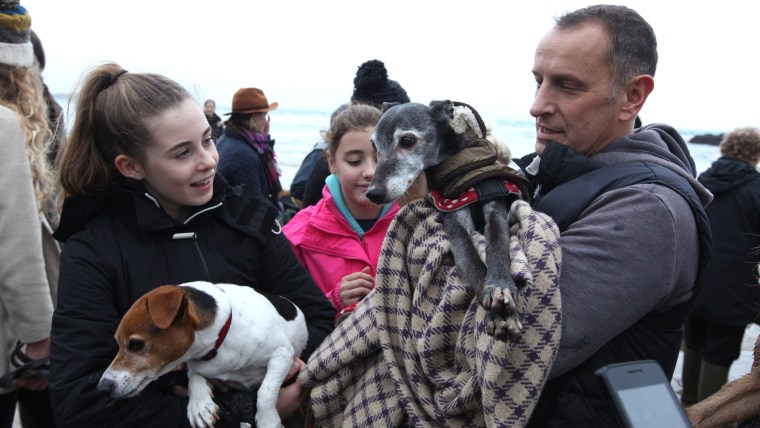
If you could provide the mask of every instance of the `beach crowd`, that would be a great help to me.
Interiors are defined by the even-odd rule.
[[[707,399],[727,382],[729,368],[739,355],[746,326],[758,321],[760,224],[760,130],[743,127],[724,134],[720,158],[700,176],[680,132],[665,123],[642,124],[639,114],[653,90],[658,59],[655,31],[638,12],[625,6],[595,5],[564,13],[534,48],[535,100],[528,108],[536,123],[535,152],[515,154],[464,99],[425,103],[429,117],[391,116],[412,101],[381,60],[371,59],[357,66],[352,92],[334,111],[291,183],[282,183],[275,139],[278,124],[268,115],[280,105],[253,81],[231,94],[230,112],[217,112],[215,100],[198,100],[168,75],[129,72],[116,61],[98,65],[83,76],[71,124],[43,82],[45,55],[28,11],[16,0],[0,0],[0,132],[4,155],[0,161],[0,186],[10,192],[0,203],[0,428],[88,427],[189,427],[196,407],[188,394],[197,387],[182,355],[194,338],[224,305],[207,295],[202,305],[189,292],[172,306],[174,317],[162,324],[156,306],[138,307],[141,297],[161,286],[203,282],[248,287],[269,298],[282,316],[283,301],[296,306],[306,323],[306,346],[292,361],[279,391],[257,391],[257,386],[211,379],[200,382],[213,393],[215,410],[207,411],[215,426],[441,426],[614,427],[623,422],[597,370],[618,363],[653,359],[670,380],[683,350],[683,409]],[[269,326],[236,324],[231,312],[213,348],[202,352],[206,361],[224,351],[226,332],[266,331]],[[144,335],[117,335],[126,313],[149,313]],[[403,161],[420,153],[435,159],[432,167],[406,181]],[[118,354],[132,354],[126,373],[106,383],[103,375]],[[270,395],[282,422],[262,417],[256,401]],[[501,285],[487,260],[493,254],[509,254],[497,268],[516,288]],[[380,185],[395,189],[402,196],[381,204]],[[136,386],[127,386],[130,371],[151,373]],[[391,154],[378,150],[381,135],[392,140]],[[494,214],[493,202],[506,205],[507,219]],[[394,173],[381,179],[374,175],[380,163]]]

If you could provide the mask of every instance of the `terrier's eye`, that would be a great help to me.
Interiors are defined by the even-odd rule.
[[[131,352],[138,352],[143,349],[145,344],[143,340],[137,339],[130,339],[127,345],[127,350]]]
[[[399,143],[399,147],[406,149],[410,148],[415,144],[416,140],[414,137],[408,136],[403,136],[402,138],[401,136]]]

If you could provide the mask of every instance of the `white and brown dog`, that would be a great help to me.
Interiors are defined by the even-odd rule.
[[[258,387],[256,422],[257,427],[281,427],[281,422],[276,407],[279,390],[293,363],[294,356],[298,356],[306,346],[308,335],[304,315],[293,303],[275,296],[272,301],[250,287],[228,284],[214,284],[206,282],[192,282],[177,286],[167,285],[156,288],[137,300],[122,318],[115,335],[119,348],[118,354],[103,375],[97,389],[115,399],[137,396],[149,383],[183,363],[187,364],[189,379],[187,417],[194,427],[211,427],[218,418],[218,407],[213,401],[211,388],[208,379],[216,379],[250,388]]]

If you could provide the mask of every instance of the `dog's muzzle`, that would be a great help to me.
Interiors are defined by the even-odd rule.
[[[386,195],[386,191],[378,187],[370,187],[366,193],[366,197],[372,202],[379,205],[385,202]]]

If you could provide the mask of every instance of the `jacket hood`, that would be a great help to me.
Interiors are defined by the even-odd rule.
[[[712,199],[712,195],[696,178],[696,166],[685,142],[678,132],[669,125],[661,124],[652,124],[635,130],[633,134],[628,135],[615,141],[598,153],[591,156],[592,159],[598,160],[607,164],[631,161],[646,161],[656,163],[673,171],[686,179],[695,191],[703,205],[707,206]]]
[[[711,165],[711,167],[699,176],[698,180],[710,191],[716,195],[731,191],[750,181],[760,178],[760,173],[749,163],[745,161],[733,158],[725,157],[721,157]]]
[[[350,225],[353,231],[357,233],[361,239],[364,235],[364,231],[350,212],[344,200],[339,179],[336,174],[331,174],[326,179],[326,190],[333,199],[335,204],[339,211]],[[384,204],[378,218],[378,219],[382,218],[391,208],[392,204]],[[323,198],[328,196],[323,188]]]

